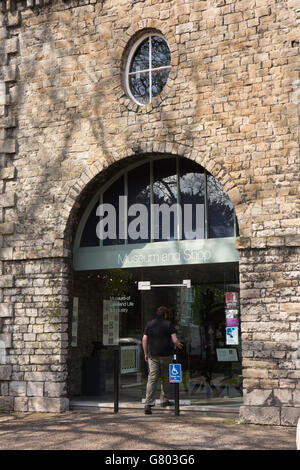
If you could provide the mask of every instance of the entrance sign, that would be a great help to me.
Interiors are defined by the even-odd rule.
[[[191,280],[183,280],[182,284],[152,284],[152,286],[150,281],[139,281],[138,284],[138,290],[151,290],[152,287],[184,287],[191,288]]]
[[[151,290],[151,282],[149,281],[139,281],[138,284],[138,290]]]
[[[89,270],[104,269],[125,268],[148,267],[200,264],[220,263],[235,262],[239,262],[239,254],[235,247],[236,237],[229,237],[227,238],[218,238],[194,240],[185,240],[162,242],[139,244],[129,244],[108,246],[86,247],[81,247],[74,252],[74,270]]]
[[[169,364],[169,382],[172,383],[181,383],[182,381],[182,377],[181,364],[177,364],[177,363],[175,364]]]

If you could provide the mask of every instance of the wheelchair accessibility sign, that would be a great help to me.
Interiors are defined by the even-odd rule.
[[[182,381],[182,377],[181,364],[169,364],[169,383],[181,383]]]

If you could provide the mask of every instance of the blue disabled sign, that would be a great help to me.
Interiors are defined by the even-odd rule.
[[[181,364],[169,364],[169,382],[172,383],[180,383],[182,382],[181,371]]]

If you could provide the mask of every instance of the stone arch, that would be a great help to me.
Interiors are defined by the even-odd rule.
[[[243,206],[243,197],[234,180],[222,164],[213,160],[208,152],[204,153],[192,147],[174,142],[159,143],[153,142],[136,142],[126,156],[116,158],[112,158],[110,162],[106,161],[103,163],[96,161],[91,165],[80,175],[75,184],[69,187],[65,201],[65,225],[64,240],[65,248],[70,248],[70,238],[72,235],[72,229],[81,212],[80,208],[92,193],[92,189],[95,185],[100,183],[101,178],[107,178],[116,171],[139,159],[152,154],[165,154],[184,157],[193,160],[204,168],[216,178],[226,191],[235,209],[238,221],[240,226],[240,217]]]

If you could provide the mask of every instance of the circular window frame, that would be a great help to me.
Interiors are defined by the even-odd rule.
[[[126,59],[126,63],[124,73],[124,82],[125,90],[127,95],[133,102],[133,103],[139,107],[144,108],[155,105],[160,102],[165,97],[164,92],[171,75],[172,71],[172,52],[167,40],[166,39],[163,34],[157,31],[148,31],[143,34],[133,43],[131,47],[128,55]],[[169,74],[166,82],[161,91],[156,97],[152,97],[150,93],[150,101],[146,103],[142,103],[137,100],[131,92],[129,80],[131,63],[137,50],[144,40],[152,38],[150,37],[161,37],[165,42],[169,50],[170,54],[170,64],[163,67],[169,70]],[[150,78],[152,72],[159,68],[150,68],[146,70],[149,71]],[[151,52],[151,46],[150,48],[149,57]],[[151,93],[151,84],[150,86],[150,91]]]

